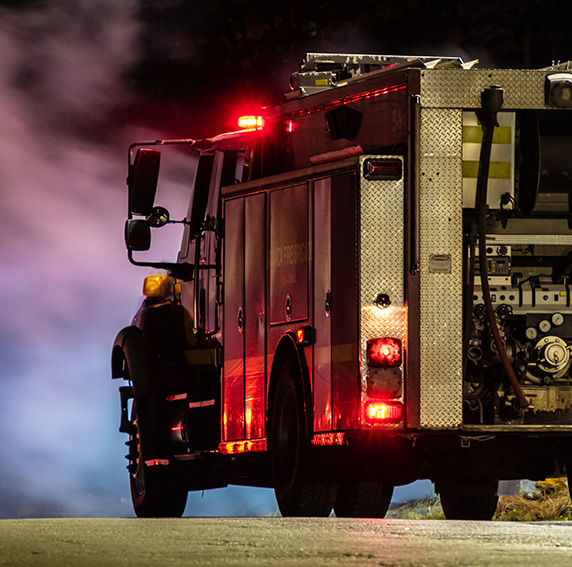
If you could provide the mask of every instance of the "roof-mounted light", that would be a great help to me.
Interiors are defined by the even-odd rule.
[[[248,129],[262,129],[264,126],[264,118],[261,116],[255,116],[251,115],[249,116],[241,116],[238,120],[238,124],[239,128]]]

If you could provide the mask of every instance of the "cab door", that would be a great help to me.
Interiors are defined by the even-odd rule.
[[[223,435],[225,441],[262,438],[264,434],[265,414],[265,378],[266,374],[265,343],[266,308],[265,299],[266,277],[266,193],[258,193],[253,195],[227,200],[224,206],[225,233],[223,278],[224,294],[223,336],[224,352],[223,389]]]

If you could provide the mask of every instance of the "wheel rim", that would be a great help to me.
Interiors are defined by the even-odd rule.
[[[133,434],[130,437],[130,451],[131,455],[129,464],[132,493],[139,499],[143,498],[145,494],[145,487],[144,470],[142,458],[139,432],[136,413],[134,412],[132,419]]]

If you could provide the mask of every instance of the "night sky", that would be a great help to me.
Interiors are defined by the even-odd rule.
[[[129,323],[138,305],[143,277],[150,272],[128,264],[123,242],[123,225],[126,213],[126,148],[132,141],[172,135],[190,137],[213,135],[231,127],[235,109],[269,101],[287,89],[287,78],[306,51],[444,54],[496,63],[549,65],[552,58],[572,59],[562,22],[570,22],[556,2],[505,2],[496,13],[491,2],[435,3],[436,8],[420,2],[363,2],[363,9],[337,1],[290,2],[284,11],[260,1],[138,2],[134,0],[52,0],[41,2],[0,2],[0,228],[1,234],[0,325],[0,517],[89,516],[132,516],[124,454],[126,437],[117,431],[119,419],[118,382],[110,380],[110,347],[117,331]],[[278,514],[271,490],[235,488],[190,496],[186,515],[253,515]],[[422,483],[410,494],[419,497],[432,489],[430,483]],[[559,9],[531,17],[540,5]]]

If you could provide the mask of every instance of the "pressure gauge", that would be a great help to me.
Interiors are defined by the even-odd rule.
[[[541,320],[538,324],[538,328],[541,333],[547,333],[551,330],[551,325],[550,321],[546,320]]]
[[[537,338],[538,334],[538,332],[536,328],[534,327],[528,327],[526,330],[526,338],[530,340],[533,340]]]
[[[554,326],[559,326],[563,324],[564,322],[564,318],[563,314],[559,313],[554,313],[551,318],[551,321]]]

